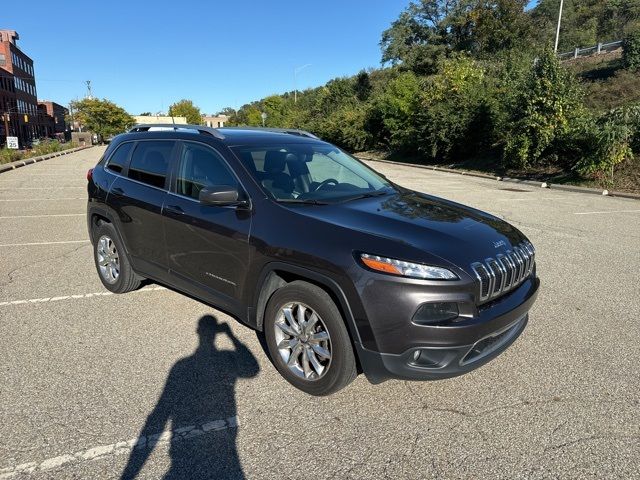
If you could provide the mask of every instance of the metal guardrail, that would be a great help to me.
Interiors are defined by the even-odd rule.
[[[597,55],[603,53],[607,53],[618,49],[622,47],[623,40],[618,40],[613,42],[603,43],[599,43],[593,46],[582,48],[576,48],[572,51],[568,52],[559,53],[558,56],[561,60],[573,59],[586,56]]]

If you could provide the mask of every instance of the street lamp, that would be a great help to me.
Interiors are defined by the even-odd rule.
[[[294,103],[297,103],[297,74],[304,69],[312,65],[310,64],[305,64],[305,65],[298,67],[297,66],[294,70]]]
[[[560,4],[559,11],[557,27],[556,34],[554,52],[557,52],[558,48],[559,39],[559,35],[560,31],[562,14],[563,6],[563,0],[560,0]]]

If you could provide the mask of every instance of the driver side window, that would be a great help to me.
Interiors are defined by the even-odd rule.
[[[185,142],[183,147],[178,169],[176,192],[181,195],[195,199],[199,199],[199,194],[202,189],[208,186],[217,185],[222,185],[237,186],[237,181],[226,165],[223,159],[213,150],[205,145],[188,142]]]
[[[315,153],[312,158],[311,162],[307,163],[310,176],[312,181],[318,184],[328,179],[332,179],[336,180],[340,183],[346,183],[354,185],[361,188],[369,188],[367,181],[357,175],[347,168],[321,153]]]

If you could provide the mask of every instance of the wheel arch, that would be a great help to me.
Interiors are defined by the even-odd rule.
[[[342,288],[331,278],[321,273],[301,267],[280,262],[272,262],[265,266],[256,285],[255,296],[253,303],[253,313],[250,317],[259,331],[263,330],[264,315],[268,301],[277,290],[290,283],[297,280],[304,281],[317,286],[325,291],[333,300],[345,321],[352,344],[361,343],[359,333],[356,326],[354,317],[347,298]]]
[[[96,206],[91,206],[88,211],[88,215],[87,219],[90,239],[91,243],[95,245],[96,238],[95,237],[95,228],[104,222],[112,224],[119,238],[119,240],[124,247],[126,253],[128,254],[129,250],[126,242],[118,227],[115,214],[107,208],[103,208]]]

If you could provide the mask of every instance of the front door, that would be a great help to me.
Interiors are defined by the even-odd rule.
[[[245,208],[206,205],[199,203],[199,193],[202,188],[212,185],[228,185],[239,186],[239,182],[220,154],[208,145],[184,141],[175,166],[175,181],[165,203],[164,220],[169,269],[186,288],[190,288],[195,295],[211,298],[211,302],[235,312],[238,309],[249,261],[249,238],[251,223],[251,212]]]

